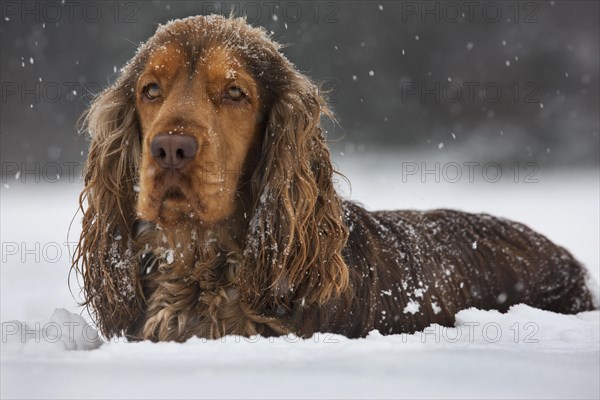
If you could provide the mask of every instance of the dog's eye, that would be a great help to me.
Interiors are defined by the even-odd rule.
[[[242,89],[237,86],[232,86],[227,89],[227,90],[225,94],[225,98],[229,100],[235,101],[239,101],[246,97],[245,93],[242,90]]]
[[[146,98],[150,100],[154,100],[155,99],[161,95],[161,91],[159,85],[156,83],[150,83],[143,88],[143,93]]]

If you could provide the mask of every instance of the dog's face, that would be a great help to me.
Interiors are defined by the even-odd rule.
[[[135,85],[135,101],[141,133],[142,157],[139,180],[140,186],[136,210],[142,219],[168,226],[189,220],[210,224],[222,221],[235,211],[240,181],[258,158],[261,133],[263,128],[257,83],[233,51],[225,47],[215,46],[203,49],[193,57],[189,51],[176,42],[169,42],[151,52]]]

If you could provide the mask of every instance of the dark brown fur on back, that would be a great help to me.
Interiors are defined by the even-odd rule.
[[[560,313],[575,313],[594,309],[589,291],[585,285],[586,271],[568,251],[521,224],[484,214],[473,214],[450,210],[416,211],[391,211],[369,212],[354,203],[346,202],[345,206],[350,235],[343,255],[351,271],[350,279],[353,295],[349,306],[342,307],[332,304],[307,317],[297,328],[305,334],[322,331],[333,331],[352,337],[363,336],[375,328],[384,334],[415,332],[434,323],[453,327],[455,313],[461,310],[472,307],[505,311],[512,305],[522,303]]]
[[[83,278],[85,300],[104,336],[125,335],[132,339],[183,341],[192,336],[218,338],[226,334],[271,336],[292,333],[307,337],[316,332],[331,332],[359,338],[375,328],[384,334],[414,332],[434,323],[453,325],[455,312],[470,307],[505,311],[513,304],[524,303],[556,312],[573,313],[594,309],[590,294],[585,285],[586,271],[568,252],[523,225],[487,215],[477,215],[448,210],[369,212],[355,203],[342,201],[333,184],[334,171],[319,118],[330,113],[316,86],[279,53],[279,47],[262,30],[250,27],[244,20],[213,16],[187,18],[162,26],[122,71],[118,81],[95,100],[84,120],[92,141],[85,171],[85,185],[80,202],[84,213],[82,233],[73,266]],[[175,135],[195,144],[193,156],[185,167],[169,168],[159,162],[154,147],[158,139]],[[247,97],[232,99],[228,94],[240,86]],[[214,175],[215,167],[223,166],[224,175]]]

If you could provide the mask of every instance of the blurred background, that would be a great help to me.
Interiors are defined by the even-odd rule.
[[[122,65],[133,56],[139,43],[151,36],[159,23],[191,15],[212,13],[246,15],[250,23],[266,27],[277,41],[288,45],[283,52],[301,70],[323,85],[340,124],[327,129],[336,156],[358,153],[401,152],[405,154],[462,154],[461,159],[493,161],[505,166],[516,161],[555,167],[599,166],[599,1],[504,1],[476,2],[352,1],[348,2],[222,1],[3,1],[0,25],[2,99],[0,132],[3,177],[56,162],[64,175],[69,168],[79,168],[85,157],[88,141],[76,131],[76,121],[95,94],[115,80]]]

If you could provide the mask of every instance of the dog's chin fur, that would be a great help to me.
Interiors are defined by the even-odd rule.
[[[229,208],[222,206],[215,210],[204,207],[202,201],[183,195],[175,196],[168,194],[156,203],[150,203],[150,206],[140,207],[137,211],[138,216],[142,220],[154,223],[165,228],[174,228],[181,225],[190,226],[209,227],[219,223],[225,220],[233,214],[233,211]]]
[[[164,227],[173,227],[179,224],[208,226],[221,222],[232,214],[235,209],[234,200],[230,194],[230,190],[214,184],[205,184],[195,188],[189,184],[191,180],[185,175],[180,173],[174,174],[154,175],[143,180],[136,207],[137,213],[140,219],[159,224]]]

